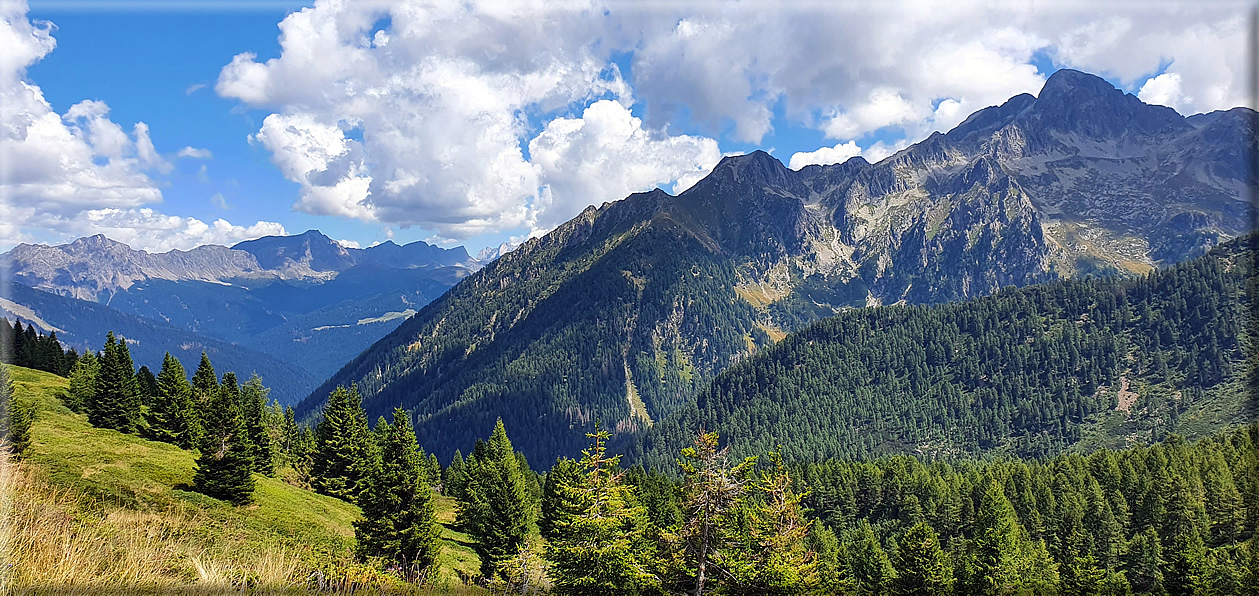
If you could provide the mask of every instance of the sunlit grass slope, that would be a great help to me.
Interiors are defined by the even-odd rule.
[[[24,368],[9,367],[19,399],[33,401],[37,407],[31,445],[22,464],[6,462],[0,470],[4,506],[0,553],[9,557],[0,573],[0,593],[241,593],[304,593],[321,578],[343,592],[349,583],[381,585],[381,577],[366,567],[352,564],[353,522],[360,514],[353,505],[258,475],[254,503],[240,508],[190,491],[196,453],[110,430],[93,428],[84,417],[68,411],[56,396],[68,384],[64,378]],[[473,574],[479,565],[466,537],[447,528],[441,571],[431,592],[464,591],[458,576]],[[453,501],[438,497],[439,517],[448,525],[453,519]]]

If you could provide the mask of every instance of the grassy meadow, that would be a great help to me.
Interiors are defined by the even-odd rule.
[[[414,592],[412,588],[353,560],[353,522],[360,514],[356,506],[257,474],[253,504],[239,507],[190,491],[196,452],[89,425],[85,416],[68,411],[56,396],[67,386],[67,379],[31,369],[9,367],[18,398],[36,405],[31,445],[22,461],[0,461],[0,557],[0,594],[265,594]],[[475,575],[479,563],[467,536],[453,530],[454,500],[438,496],[437,504],[445,540],[439,575],[421,593],[465,593],[471,590],[459,578]]]

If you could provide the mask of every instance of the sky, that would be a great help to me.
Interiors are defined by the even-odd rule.
[[[349,246],[418,240],[476,251],[546,233],[585,208],[658,187],[676,194],[704,176],[723,156],[764,149],[792,168],[843,161],[858,155],[875,162],[936,131],[947,131],[973,112],[1021,93],[1036,94],[1049,74],[1063,67],[1093,72],[1149,103],[1169,106],[1186,115],[1249,104],[1247,40],[1252,2],[1191,2],[837,1],[353,0],[302,2],[259,0],[0,0],[0,251],[22,242],[59,243],[99,232],[139,249],[162,251],[317,229]]]

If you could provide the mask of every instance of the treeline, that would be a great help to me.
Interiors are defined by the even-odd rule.
[[[19,319],[11,325],[7,318],[0,317],[0,362],[43,371],[66,377],[77,361],[78,355],[74,348],[63,348],[54,331],[46,335],[39,332],[32,323],[24,327]]]
[[[190,381],[181,361],[167,353],[156,376],[146,365],[136,369],[125,339],[117,338],[110,332],[100,353],[84,352],[69,373],[69,385],[61,399],[71,411],[86,414],[90,424],[199,451],[192,488],[202,493],[239,504],[251,502],[254,485],[252,474],[274,475],[279,464],[297,462],[304,446],[312,443],[309,430],[303,432],[295,422],[292,409],[282,410],[277,402],[267,403],[269,391],[256,374],[241,385],[234,372],[225,372],[220,379],[205,352]]]
[[[1176,431],[1180,415],[1209,398],[1228,408],[1243,409],[1249,396],[1241,384],[1246,354],[1246,285],[1255,253],[1249,244],[1237,241],[1216,248],[1210,255],[1138,278],[1070,280],[1003,291],[985,298],[936,306],[889,306],[846,311],[803,330],[719,375],[687,411],[652,427],[635,456],[649,466],[667,466],[699,427],[713,429],[730,438],[738,454],[763,453],[780,445],[787,460],[857,459],[896,453],[916,453],[936,457],[955,457],[996,451],[1027,457],[1055,456],[1080,441],[1082,428],[1100,415],[1122,410],[1121,433],[1154,442]]]
[[[1049,459],[935,462],[900,456],[873,460],[788,464],[778,452],[738,460],[714,433],[701,433],[668,470],[624,469],[607,448],[608,432],[597,428],[580,460],[561,458],[546,474],[535,474],[512,444],[500,419],[488,440],[479,440],[466,460],[459,453],[445,471],[415,445],[407,413],[396,409],[392,424],[382,420],[370,431],[354,390],[337,389],[318,428],[311,481],[317,490],[361,504],[365,519],[355,525],[362,558],[385,561],[412,579],[431,577],[438,546],[431,505],[433,489],[456,498],[458,527],[472,537],[481,560],[480,583],[520,593],[550,589],[558,594],[786,594],[809,593],[860,594],[1253,594],[1259,583],[1259,424],[1191,444],[1175,435],[1154,446]]]

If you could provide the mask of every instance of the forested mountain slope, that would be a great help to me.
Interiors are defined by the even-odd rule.
[[[764,152],[725,159],[704,179],[675,197],[657,190],[587,210],[542,238],[534,239],[468,278],[354,360],[313,393],[300,410],[313,415],[334,386],[357,384],[372,419],[400,405],[415,412],[421,443],[466,450],[502,416],[510,429],[530,429],[518,446],[536,462],[576,452],[582,432],[597,419],[621,435],[641,430],[683,408],[714,375],[789,332],[849,307],[897,303],[935,303],[986,295],[1000,289],[1090,273],[1146,272],[1156,264],[1181,261],[1249,228],[1249,212],[1242,191],[1250,182],[1244,158],[1250,123],[1245,109],[1184,118],[1168,108],[1147,105],[1091,75],[1063,69],[1051,77],[1038,97],[1023,95],[974,114],[948,134],[937,134],[874,165],[856,157],[842,164],[790,170]]]
[[[635,454],[645,463],[666,467],[700,427],[721,433],[739,454],[757,454],[780,447],[786,458],[797,462],[896,453],[947,456],[974,455],[995,451],[1031,457],[1059,453],[1085,441],[1090,446],[1153,442],[1174,431],[1198,436],[1252,419],[1259,412],[1244,374],[1254,335],[1246,288],[1254,281],[1255,234],[1216,247],[1206,256],[1137,278],[1069,280],[999,292],[993,296],[938,306],[890,306],[849,311],[817,323],[719,375],[690,408],[650,429]]]

